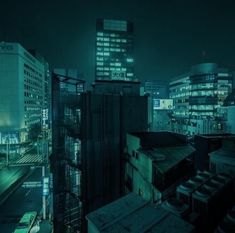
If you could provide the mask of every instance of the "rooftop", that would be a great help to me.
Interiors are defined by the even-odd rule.
[[[210,139],[222,139],[231,138],[235,137],[235,134],[225,133],[221,134],[209,134],[195,135],[195,137],[200,137]]]
[[[235,151],[231,150],[226,150],[222,148],[222,149],[217,150],[210,153],[209,152],[210,159],[211,159],[220,163],[223,162],[221,163],[226,163],[231,165],[235,165]]]
[[[136,194],[131,193],[87,215],[87,220],[88,218],[90,224],[100,232],[120,232],[124,233],[139,232],[156,232],[160,233],[181,232],[179,233],[193,232],[194,227],[190,224],[179,218],[168,211],[165,210],[160,207],[157,207],[149,203]]]
[[[154,163],[157,168],[161,173],[165,173],[166,172],[178,164],[178,163],[186,158],[196,150],[191,146],[189,145],[183,145],[185,146],[169,147],[159,148],[155,148],[147,150],[141,150],[144,154],[148,155],[154,162]]]
[[[159,132],[135,132],[129,133],[129,134],[139,138],[140,139],[140,143],[142,148],[153,148],[166,147],[170,147],[186,145],[187,143],[187,138],[185,135],[167,131],[163,131]]]

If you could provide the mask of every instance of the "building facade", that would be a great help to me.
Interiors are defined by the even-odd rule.
[[[134,73],[133,42],[133,24],[130,22],[118,20],[97,19],[96,26],[96,55],[95,72],[95,76],[97,80],[125,80],[129,81],[134,79]]]
[[[29,129],[35,125],[41,124],[42,114],[42,109],[44,108],[45,100],[45,66],[37,59],[33,56],[18,43],[6,43],[2,42],[0,46],[0,113],[1,117],[0,122],[0,144],[19,144],[28,141]]]
[[[147,81],[145,82],[144,83],[144,93],[148,95],[149,97],[149,114],[151,118],[150,122],[151,120],[150,130],[154,131],[171,130],[171,116],[170,112],[172,111],[173,105],[174,104],[170,104],[163,106],[163,104],[168,102],[167,100],[169,97],[168,90],[168,86],[165,82],[161,81]]]
[[[187,132],[189,117],[189,105],[190,85],[189,74],[185,74],[185,75],[180,76],[170,82],[169,89],[169,96],[174,102],[174,107],[172,119],[172,130],[176,132],[186,133]]]
[[[229,94],[225,100],[224,103],[223,107],[220,109],[220,113],[223,117],[223,122],[222,126],[225,128],[227,133],[235,134],[235,120],[234,122],[235,114],[235,89],[233,89],[232,93]]]
[[[190,73],[180,77],[170,83],[170,98],[174,98],[175,106],[173,117],[174,125],[174,130],[183,133],[191,135],[197,134],[220,133],[225,132],[221,125],[222,117],[219,110],[223,104],[225,99],[232,90],[232,74],[226,69],[222,69],[217,66],[217,64],[211,63],[204,63],[192,67]]]
[[[195,150],[189,145],[187,145],[185,136],[179,134],[167,132],[139,132],[137,133],[129,133],[127,136],[127,156],[125,166],[125,192],[133,192],[142,196],[144,199],[158,204],[165,200],[174,193],[175,188],[180,181],[191,173],[191,165],[188,161]]]
[[[147,96],[140,96],[140,83],[132,81],[99,81],[97,80],[94,85],[93,92],[86,92],[81,95],[81,138],[82,158],[86,161],[83,165],[83,170],[87,171],[83,176],[84,181],[83,194],[85,202],[84,204],[85,208],[83,212],[88,213],[120,197],[122,192],[123,176],[123,155],[126,142],[126,133],[141,130],[147,130],[148,124]]]
[[[140,83],[136,82],[101,80],[97,80],[93,86],[94,90],[81,93],[75,88],[79,84],[85,84],[77,79],[69,77],[65,75],[53,75],[53,152],[51,158],[51,164],[53,176],[54,208],[54,223],[56,232],[64,232],[70,228],[77,231],[86,232],[85,215],[90,212],[120,197],[124,177],[123,173],[123,152],[125,147],[126,137],[126,133],[130,131],[147,130],[148,125],[147,106],[147,96],[140,96]]]

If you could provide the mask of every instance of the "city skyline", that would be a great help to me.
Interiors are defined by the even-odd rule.
[[[43,4],[38,1],[25,4],[21,2],[7,3],[3,6],[11,11],[4,11],[1,17],[1,22],[0,41],[13,41],[21,43],[25,48],[34,48],[40,51],[46,58],[52,67],[70,68],[77,68],[80,72],[84,74],[84,78],[90,83],[94,80],[95,54],[95,23],[97,18],[105,18],[112,19],[129,20],[134,23],[135,51],[135,70],[136,76],[140,81],[149,80],[158,80],[165,79],[169,80],[174,77],[183,73],[193,65],[204,62],[214,62],[231,70],[235,69],[234,61],[235,57],[233,51],[235,47],[235,31],[233,28],[234,14],[233,16],[234,3],[231,1],[215,1],[178,1],[174,3],[168,4],[162,1],[148,1],[144,3],[137,1],[110,1],[91,1],[86,3],[78,1],[70,1],[64,4],[60,1]]]
[[[55,233],[148,232],[210,233],[235,231],[235,53],[234,2],[227,0],[223,1],[180,0],[169,3],[162,0],[133,1],[129,0],[92,0],[46,1],[40,0],[22,1],[1,4],[0,25],[0,204],[0,231],[4,233],[30,232]]]

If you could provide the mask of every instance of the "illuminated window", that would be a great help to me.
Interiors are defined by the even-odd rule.
[[[133,73],[127,73],[128,78],[129,77],[133,77]]]
[[[96,60],[99,61],[103,61],[104,60],[103,57],[96,57]]]
[[[127,62],[130,63],[132,63],[134,61],[133,58],[127,58]]]
[[[104,41],[104,38],[102,37],[97,37],[97,41]]]
[[[98,45],[96,46],[103,46],[104,44],[100,42],[95,43]]]

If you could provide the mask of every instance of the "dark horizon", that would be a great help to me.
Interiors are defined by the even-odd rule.
[[[72,0],[65,3],[53,1],[39,1],[29,2],[24,1],[12,3],[4,3],[5,8],[0,17],[0,41],[19,42],[23,47],[37,49],[48,61],[52,68],[77,68],[89,83],[94,80],[95,62],[95,23],[97,18],[122,19],[134,22],[134,44],[136,61],[135,66],[135,75],[140,81],[149,80],[169,80],[177,76],[188,72],[192,65],[204,62],[215,62],[221,67],[235,70],[235,28],[233,24],[235,17],[233,10],[235,6],[234,1],[191,1],[181,0],[170,4],[163,1],[114,1],[103,0],[84,2]]]

